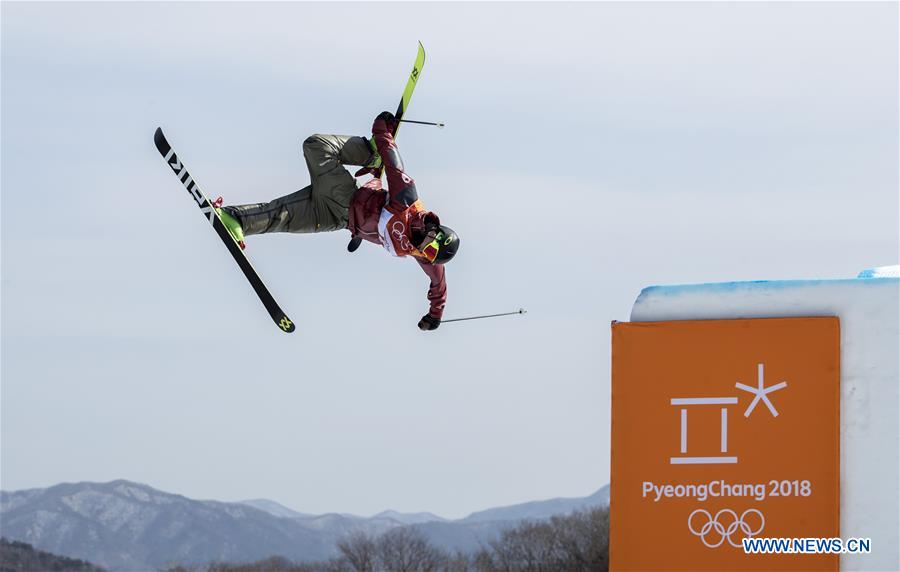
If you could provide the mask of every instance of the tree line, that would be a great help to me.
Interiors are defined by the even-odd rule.
[[[451,553],[434,546],[414,527],[399,527],[377,536],[359,532],[351,533],[338,543],[339,556],[323,562],[295,563],[279,556],[248,564],[215,563],[203,566],[177,566],[164,572],[606,572],[608,568],[609,512],[607,506],[537,521],[525,521],[509,529],[474,553]]]
[[[0,572],[105,572],[105,570],[88,562],[78,559],[63,557],[39,550],[27,543],[0,538]]]

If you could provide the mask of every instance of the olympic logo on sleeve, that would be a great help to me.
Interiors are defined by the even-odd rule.
[[[736,548],[741,548],[740,535],[737,542],[731,537],[738,531],[745,537],[750,538],[761,533],[765,525],[765,519],[761,511],[752,508],[745,510],[739,518],[734,510],[722,509],[713,516],[707,511],[703,509],[698,509],[692,512],[688,518],[688,527],[692,534],[699,537],[705,546],[709,548],[716,548],[720,546],[727,540],[730,545]]]

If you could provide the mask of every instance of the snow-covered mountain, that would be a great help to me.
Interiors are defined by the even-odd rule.
[[[530,502],[498,508],[493,508],[473,513],[460,521],[466,523],[505,521],[518,521],[526,519],[543,519],[554,515],[567,514],[575,511],[598,506],[604,506],[609,504],[609,487],[605,486],[588,497],[576,498],[558,498],[547,500]]]
[[[151,570],[177,563],[201,563],[216,560],[233,561],[252,560],[278,554],[291,558],[326,558],[332,555],[333,538],[322,532],[306,528],[295,520],[275,517],[261,510],[243,504],[193,500],[125,481],[117,481],[104,484],[89,483],[63,484],[44,489],[0,493],[0,536],[28,543],[37,548],[61,555],[87,560],[112,570]]]
[[[274,516],[290,518],[308,518],[314,516],[312,515],[298,512],[274,501],[263,499],[255,499],[242,501],[241,503],[264,511]]]
[[[416,524],[420,524],[428,522],[445,522],[448,520],[428,512],[406,513],[402,513],[391,510],[386,510],[376,515],[372,518],[387,518],[409,525]]]
[[[524,520],[540,520],[609,504],[609,487],[605,486],[589,496],[578,498],[559,498],[541,501],[536,501],[479,511],[459,520],[451,521],[432,521],[415,525],[432,543],[451,552],[459,551],[468,552],[475,551],[484,546],[486,542],[498,536],[504,529],[512,527]]]
[[[523,518],[539,519],[608,503],[608,486],[583,499],[556,499],[481,511],[463,519],[451,521],[429,513],[404,514],[388,510],[369,518],[341,514],[307,515],[264,499],[234,503],[194,500],[156,490],[148,486],[121,480],[108,483],[63,484],[48,488],[0,493],[0,535],[57,554],[87,560],[115,571],[154,570],[176,564],[192,564],[216,561],[247,562],[278,555],[297,561],[326,559],[337,555],[336,542],[348,533],[359,530],[376,535],[396,527],[412,526],[419,530],[436,546],[449,550],[475,550],[497,536],[504,528],[513,526]]]

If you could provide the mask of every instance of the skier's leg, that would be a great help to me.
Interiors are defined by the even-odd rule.
[[[342,165],[365,165],[372,155],[372,149],[366,138],[357,136],[316,134],[307,138],[303,144],[303,151],[311,177],[315,178],[328,173]]]
[[[312,186],[308,186],[303,189],[265,203],[241,205],[223,207],[223,211],[236,218],[240,223],[244,236],[274,232],[310,233],[316,231],[317,223],[312,198]]]
[[[265,203],[241,205],[223,207],[223,211],[238,220],[244,236],[274,232],[311,233],[346,228],[350,201],[357,187],[354,179],[342,165],[362,165],[371,157],[371,151],[365,138],[329,135],[315,135],[307,138],[302,147],[312,182],[310,186],[290,194]]]
[[[364,165],[372,155],[371,150],[364,137],[315,134],[306,139],[303,144],[303,151],[312,182],[312,198],[317,220],[316,232],[339,230],[347,227],[349,208],[352,197],[357,189],[355,180],[343,165]]]

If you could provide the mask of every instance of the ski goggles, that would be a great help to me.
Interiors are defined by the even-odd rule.
[[[436,237],[434,240],[423,247],[421,251],[424,256],[430,263],[434,263],[439,251],[439,243]]]

